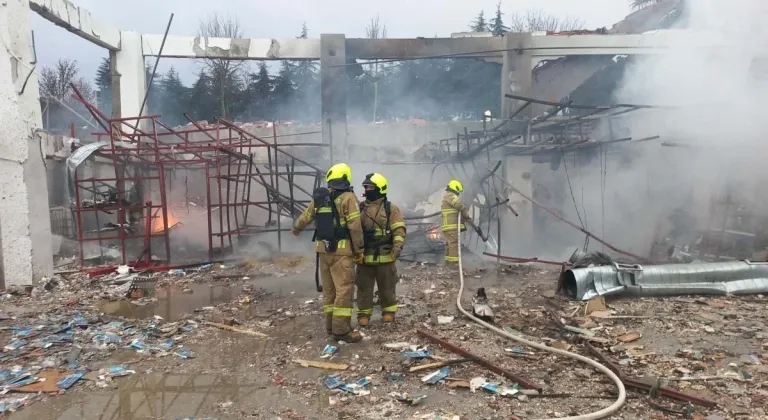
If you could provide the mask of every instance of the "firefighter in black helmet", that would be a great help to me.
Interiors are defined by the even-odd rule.
[[[374,284],[378,286],[383,322],[393,322],[397,308],[396,293],[396,286],[398,279],[395,263],[405,244],[406,228],[400,208],[387,200],[388,184],[386,178],[377,172],[367,175],[363,183],[366,200],[360,204],[361,218],[365,242],[363,263],[357,267],[357,291],[358,324],[362,326],[368,326],[373,310]]]
[[[357,198],[351,188],[352,175],[350,167],[342,162],[331,167],[326,175],[327,188],[319,188],[314,192],[312,202],[294,224],[293,232],[295,236],[314,220],[316,227],[315,237],[323,292],[323,306],[326,319],[326,331],[338,340],[348,342],[359,342],[362,338],[360,333],[352,329],[351,322],[355,281],[355,263],[363,260],[363,235]]]

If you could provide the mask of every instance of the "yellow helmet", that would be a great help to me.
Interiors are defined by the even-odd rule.
[[[378,173],[372,173],[368,174],[362,184],[365,188],[366,185],[372,185],[378,188],[381,194],[387,194],[388,186],[387,180],[382,174]]]
[[[447,188],[459,194],[463,192],[464,188],[463,189],[463,184],[459,181],[454,179],[449,182]]]
[[[351,168],[347,164],[343,163],[339,163],[332,166],[327,172],[326,177],[326,181],[329,186],[336,188],[342,189],[345,183],[348,188],[352,181],[352,177]]]

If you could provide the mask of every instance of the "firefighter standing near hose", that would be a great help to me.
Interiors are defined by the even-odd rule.
[[[475,225],[468,213],[468,209],[459,196],[464,190],[462,183],[457,180],[451,180],[448,184],[441,203],[442,223],[442,233],[446,241],[445,256],[446,265],[453,265],[459,262],[458,245],[458,214],[461,213],[462,222],[460,229],[462,232],[466,230],[465,224]],[[479,236],[483,237],[482,231],[477,227],[473,227]]]
[[[355,278],[355,263],[362,262],[364,242],[357,199],[351,187],[352,176],[350,167],[346,164],[340,163],[331,167],[326,174],[327,188],[319,188],[315,190],[312,201],[295,223],[292,231],[295,236],[314,220],[316,228],[315,236],[320,274],[322,279],[323,307],[326,318],[326,331],[338,340],[348,342],[359,342],[362,338],[360,333],[352,329],[351,324]]]
[[[358,265],[356,282],[358,289],[357,294],[358,324],[363,327],[369,325],[373,310],[374,285],[378,285],[382,316],[384,323],[393,322],[397,308],[396,295],[396,285],[398,280],[395,262],[403,249],[406,235],[406,226],[400,209],[387,200],[388,187],[386,178],[378,173],[367,174],[362,184],[365,190],[365,201],[360,204],[361,220],[365,241],[363,263]]]

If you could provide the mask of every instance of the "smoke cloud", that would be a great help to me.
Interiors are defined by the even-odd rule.
[[[768,4],[758,0],[741,0],[729,2],[718,0],[686,0],[683,15],[676,28],[666,32],[679,32],[684,29],[698,38],[717,40],[725,47],[674,47],[662,54],[632,57],[614,96],[617,103],[658,105],[666,108],[636,111],[612,122],[614,130],[628,134],[635,139],[659,135],[661,140],[638,143],[619,143],[588,155],[568,156],[557,172],[543,173],[549,169],[538,168],[533,180],[546,186],[550,202],[564,211],[568,218],[575,221],[580,217],[592,232],[621,247],[648,256],[653,237],[670,229],[669,215],[677,208],[695,219],[697,229],[706,228],[709,223],[711,200],[723,200],[727,191],[731,201],[753,208],[761,205],[759,185],[765,174],[766,143],[764,137],[768,127],[762,104],[768,92],[763,54],[768,36],[764,23],[768,12]],[[583,245],[584,235],[550,218],[545,224],[549,224],[537,242],[546,243],[550,252],[561,258],[567,253],[563,248],[573,249]],[[608,140],[607,126],[603,125],[594,140]],[[589,249],[601,249],[593,241]]]

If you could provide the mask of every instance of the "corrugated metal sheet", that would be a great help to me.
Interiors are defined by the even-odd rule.
[[[570,297],[577,300],[586,300],[599,296],[613,295],[660,296],[695,294],[711,294],[715,295],[768,293],[768,262],[732,261],[728,262],[688,264],[675,264],[647,266],[619,264],[571,269],[563,273],[563,284]]]

